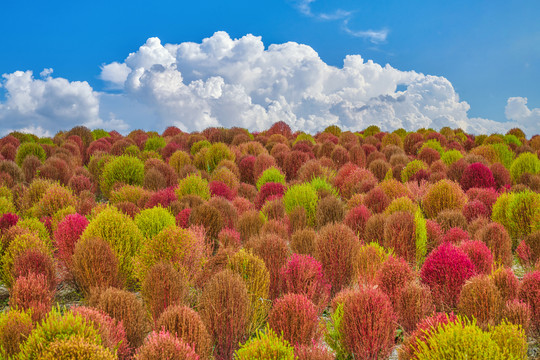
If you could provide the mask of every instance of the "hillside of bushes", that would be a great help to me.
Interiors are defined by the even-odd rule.
[[[455,129],[382,132],[376,125],[355,133],[331,126],[316,135],[293,131],[283,121],[258,134],[241,128],[211,128],[191,134],[170,126],[162,134],[137,129],[127,135],[79,126],[46,139],[15,131],[0,139],[0,281],[4,296],[0,298],[0,359],[291,359],[306,360],[387,359],[397,353],[400,360],[447,359],[540,359],[540,135],[528,139],[518,127],[505,134],[474,135]]]

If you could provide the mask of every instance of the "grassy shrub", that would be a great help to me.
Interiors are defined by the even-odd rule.
[[[232,190],[224,183],[220,181],[211,181],[209,184],[209,189],[212,197],[222,197],[230,201],[232,201],[236,195],[236,192]]]
[[[528,190],[522,192],[512,193],[507,205],[506,212],[507,224],[502,224],[506,226],[512,238],[521,238],[531,233],[536,227],[540,226],[538,223],[540,217],[536,214],[540,212],[540,194]]]
[[[180,180],[177,188],[175,191],[180,201],[183,196],[190,195],[196,195],[201,197],[202,199],[207,200],[210,198],[210,191],[208,185],[208,180],[204,179],[199,175],[194,174],[186,177]]]
[[[81,306],[71,307],[70,311],[77,316],[80,316],[90,322],[99,333],[103,346],[111,351],[115,351],[118,356],[118,358],[122,360],[131,358],[132,350],[128,345],[125,330],[123,324],[119,321],[111,317],[103,311],[91,307]]]
[[[382,245],[384,242],[384,231],[386,216],[385,214],[375,214],[370,217],[366,223],[364,231],[364,241],[367,243],[371,243],[373,242]]]
[[[527,273],[522,280],[521,285],[519,289],[518,296],[519,299],[529,305],[531,312],[531,330],[538,334],[540,331],[540,271],[532,271],[534,272]]]
[[[245,247],[253,252],[253,254],[257,256],[263,260],[269,272],[270,278],[270,282],[269,293],[270,299],[278,298],[280,274],[280,270],[285,264],[289,256],[290,252],[286,239],[275,234],[264,234],[256,237],[252,237],[246,244]]]
[[[112,350],[107,349],[100,345],[94,343],[78,336],[74,336],[67,339],[59,339],[52,342],[42,353],[39,358],[45,360],[61,359],[74,360],[83,358],[88,359],[94,359],[113,360],[118,358]]]
[[[138,206],[142,202],[146,203],[146,198],[150,198],[150,193],[145,189],[139,186],[131,185],[125,185],[111,191],[111,194],[109,198],[109,203],[117,205],[115,204],[122,202],[130,202]]]
[[[501,319],[506,322],[512,324],[520,326],[524,331],[525,334],[529,334],[530,330],[531,315],[531,311],[529,305],[523,301],[516,299],[511,300],[507,300],[505,304],[501,314]]]
[[[434,312],[435,308],[433,304],[430,288],[415,281],[408,281],[400,292],[394,307],[398,318],[398,322],[405,332],[407,334],[412,333],[421,320],[429,316]]]
[[[419,349],[419,344],[424,342],[440,327],[457,320],[457,316],[452,313],[439,312],[423,319],[419,322],[416,329],[410,336],[406,337],[404,343],[398,350],[399,360],[412,360],[417,358],[416,356]]]
[[[308,345],[317,341],[320,335],[319,328],[318,312],[316,307],[309,298],[301,294],[292,294],[290,293],[276,300],[269,315],[268,323],[270,328],[281,335],[283,339],[294,345]]]
[[[81,316],[76,315],[70,312],[61,313],[59,309],[53,309],[45,318],[30,334],[27,339],[21,346],[20,357],[26,359],[41,359],[53,343],[57,341],[67,340],[71,338],[79,338],[95,345],[101,345],[101,339],[99,333],[94,327],[92,323],[87,321]]]
[[[52,253],[50,247],[41,239],[36,235],[32,233],[22,233],[21,235],[17,235],[9,244],[5,250],[2,257],[2,270],[0,274],[2,282],[9,288],[13,285],[15,280],[14,276],[14,264],[17,258],[28,250],[38,251],[48,255],[50,257],[52,257]]]
[[[147,308],[155,322],[166,308],[172,305],[181,304],[186,296],[188,289],[188,285],[186,280],[170,263],[164,262],[158,262],[151,267],[145,275],[141,288],[141,294]]]
[[[463,173],[460,182],[462,188],[465,192],[471,188],[495,188],[495,181],[493,175],[491,171],[487,166],[480,163],[473,163],[468,166]]]
[[[282,198],[285,193],[286,189],[285,185],[280,183],[270,182],[266,182],[260,189],[255,200],[255,204],[258,209],[261,209],[267,200],[273,200],[278,198]]]
[[[490,276],[493,282],[499,291],[504,302],[516,299],[518,295],[519,281],[511,268],[507,267],[498,267]]]
[[[489,326],[493,326],[499,322],[503,305],[504,305],[503,299],[497,287],[494,283],[491,278],[486,275],[479,275],[473,277],[464,284],[459,298],[458,309],[461,315],[476,319],[478,326],[487,331]]]
[[[295,354],[298,360],[333,360],[336,358],[331,351],[324,346],[320,345],[309,345],[311,346],[303,345],[295,347]]]
[[[489,332],[484,332],[472,321],[458,317],[456,322],[451,322],[439,327],[425,340],[417,343],[418,349],[416,356],[417,360],[438,359],[443,360],[456,358],[501,359],[521,359],[526,355],[527,349],[526,339],[522,330],[516,326],[504,324],[499,325]]]
[[[528,152],[524,152],[517,157],[512,163],[509,170],[512,179],[514,183],[518,183],[524,173],[529,173],[534,175],[540,173],[540,161],[538,157],[534,154]]]
[[[213,276],[204,287],[199,302],[199,313],[206,327],[211,338],[214,349],[213,353],[216,359],[230,359],[235,351],[238,347],[238,343],[246,339],[247,329],[250,319],[250,302],[248,292],[245,284],[240,275],[227,269],[220,272]]]
[[[290,246],[293,253],[301,254],[314,255],[315,253],[315,244],[317,235],[314,229],[309,228],[305,228],[294,232],[291,237]]]
[[[388,357],[394,345],[395,325],[396,317],[389,300],[379,289],[367,287],[357,290],[346,297],[343,303],[343,313],[338,325],[339,341],[348,353],[359,359],[376,359]]]
[[[162,189],[167,187],[171,187],[177,185],[178,177],[174,169],[166,163],[158,159],[151,158],[145,161],[144,166],[145,174],[143,182],[145,188],[152,190],[157,190]]]
[[[285,177],[282,173],[278,168],[272,166],[263,171],[261,175],[257,179],[256,185],[259,192],[265,184],[270,183],[276,183],[286,185]]]
[[[118,184],[131,185],[142,185],[144,178],[144,163],[137,158],[129,156],[123,155],[114,158],[107,163],[104,167],[100,179],[100,188],[103,194],[108,198],[112,189]]]
[[[285,340],[270,329],[268,328],[263,331],[258,331],[255,336],[240,346],[240,347],[236,352],[234,358],[240,360],[267,360],[274,359],[293,360],[295,359],[294,348]]]
[[[120,276],[119,271],[118,261],[116,256],[108,243],[102,239],[97,237],[89,237],[79,240],[75,246],[70,268],[73,277],[77,285],[84,295],[87,296],[95,289],[104,289],[110,287],[121,287],[123,284],[123,280]]]
[[[307,223],[311,226],[315,225],[316,216],[316,212],[318,201],[317,191],[309,184],[298,184],[290,187],[286,192],[283,198],[285,209],[287,214],[291,214],[296,207],[302,207],[306,212]]]
[[[386,248],[393,249],[393,252],[398,256],[403,258],[410,263],[416,263],[416,241],[414,216],[407,212],[399,211],[388,216],[385,221],[384,232],[384,241],[383,243]]]
[[[25,311],[31,311],[32,322],[38,322],[42,320],[52,307],[53,294],[45,276],[41,274],[30,273],[26,276],[21,276],[16,279],[10,293],[9,304],[10,308],[15,309],[19,309]]]
[[[36,143],[30,142],[26,142],[19,145],[15,158],[15,161],[19,167],[21,167],[26,157],[31,155],[35,156],[42,162],[44,162],[46,158],[46,153],[42,146]]]
[[[457,210],[442,210],[435,219],[440,226],[442,231],[447,232],[453,228],[458,228],[464,231],[467,229],[467,221],[465,217],[461,211]]]
[[[315,304],[319,313],[327,306],[330,296],[330,286],[324,276],[321,263],[309,255],[305,255],[293,254],[286,264],[280,269],[279,284],[281,294],[300,294],[304,295]]]
[[[497,190],[498,189],[504,188],[508,188],[511,186],[512,182],[511,176],[509,171],[508,170],[503,164],[499,163],[495,163],[490,166],[490,171],[491,169],[495,182]]]
[[[255,162],[257,157],[250,155],[243,157],[238,164],[239,169],[240,173],[240,181],[250,184],[255,184],[254,167]]]
[[[166,146],[166,142],[164,138],[158,136],[154,136],[147,139],[144,145],[144,150],[149,151],[159,151]]]
[[[316,243],[316,257],[321,263],[325,274],[332,287],[332,293],[335,294],[348,285],[352,281],[354,256],[359,245],[359,239],[350,228],[341,223],[325,225],[320,231]]]
[[[466,202],[466,195],[457,183],[447,180],[440,180],[429,188],[422,200],[423,210],[428,218],[435,218],[441,211],[449,209],[452,210],[457,210],[461,211]]]
[[[72,194],[71,190],[60,185],[54,184],[47,188],[33,209],[33,215],[38,218],[41,218],[45,216],[52,216],[58,211],[67,207],[76,205],[76,199]]]
[[[123,323],[126,333],[126,337],[131,348],[137,348],[142,345],[144,339],[149,328],[147,314],[142,303],[135,294],[124,290],[113,288],[108,288],[98,293],[94,294],[90,300],[90,306],[94,307],[104,312],[113,318]]]
[[[136,265],[135,272],[137,278],[143,283],[146,275],[152,266],[160,261],[164,261],[170,263],[182,276],[188,283],[192,283],[200,273],[208,255],[208,248],[204,239],[197,236],[192,231],[173,226],[164,229],[154,237],[147,239],[134,259]]]
[[[95,218],[91,220],[87,227],[81,236],[81,240],[87,238],[94,237],[98,237],[106,241],[110,246],[118,260],[119,275],[125,280],[128,287],[133,287],[135,283],[133,272],[132,258],[139,250],[142,244],[143,236],[137,226],[131,218],[113,207],[107,207],[98,214]]]
[[[352,208],[346,213],[343,223],[350,227],[358,236],[363,237],[364,232],[367,222],[371,215],[371,211],[367,207],[363,205],[359,205]]]
[[[388,258],[392,250],[388,251],[377,243],[372,242],[368,244],[360,246],[354,255],[353,266],[353,270],[354,278],[358,280],[360,284],[375,284],[375,278],[381,267]]]
[[[459,246],[460,249],[467,254],[467,255],[472,262],[475,268],[475,273],[480,274],[489,275],[492,271],[494,265],[493,256],[490,250],[485,243],[479,240],[469,240],[467,241],[463,241]]]
[[[269,297],[270,275],[262,259],[248,251],[242,249],[233,255],[229,260],[227,267],[235,273],[240,275],[245,283],[249,298],[249,319],[246,330],[248,335],[254,334],[256,330],[263,326],[266,321],[270,305],[268,301]]]
[[[155,331],[166,331],[193,347],[196,353],[203,359],[209,358],[212,351],[212,341],[198,312],[186,306],[178,305],[173,305],[166,308],[164,312],[160,316],[155,325]]]
[[[390,215],[396,212],[407,212],[411,214],[415,214],[418,205],[413,202],[408,196],[404,196],[393,199],[385,210],[384,209],[385,214]]]
[[[466,280],[474,275],[474,265],[464,252],[450,243],[443,243],[429,254],[422,266],[420,276],[423,283],[429,286],[432,292],[434,302],[437,308],[445,310],[455,308],[458,302],[461,289]]]
[[[490,212],[484,203],[478,200],[472,200],[467,203],[463,208],[462,212],[464,216],[469,223],[476,219],[480,217],[486,218],[490,218]]]
[[[393,308],[396,308],[401,292],[406,285],[408,283],[414,280],[415,274],[407,262],[403,259],[399,257],[389,256],[381,265],[381,266],[375,277],[375,283],[380,290],[388,296],[388,298],[392,304]]]
[[[150,238],[156,235],[165,228],[170,226],[174,226],[176,222],[174,217],[168,210],[161,207],[162,206],[157,206],[147,209],[143,210],[135,216],[134,221],[137,226],[142,234],[146,238]]]
[[[190,156],[187,152],[179,150],[177,151],[176,151],[170,156],[168,160],[168,164],[174,169],[178,176],[180,173],[182,168],[187,165],[191,165],[191,158]]]
[[[152,332],[145,340],[142,346],[137,351],[133,359],[140,360],[167,359],[174,359],[197,360],[200,358],[196,353],[192,347],[183,341],[166,331],[159,332]]]
[[[0,356],[4,359],[16,358],[20,350],[20,345],[25,342],[27,338],[34,328],[30,312],[12,309],[11,310],[0,313]]]
[[[38,249],[30,248],[16,256],[13,263],[12,272],[13,279],[23,276],[27,276],[32,273],[36,275],[43,275],[50,290],[55,291],[58,283],[57,276],[56,265],[50,253],[48,253]]]
[[[315,216],[317,228],[321,228],[328,224],[342,222],[344,217],[344,206],[341,200],[335,196],[329,195],[322,199],[318,203],[317,208]]]
[[[241,236],[241,238],[244,242],[249,240],[252,237],[258,235],[261,229],[264,224],[264,219],[263,215],[259,212],[255,210],[250,210],[241,214],[238,220],[237,229]]]
[[[423,169],[423,170],[427,170],[428,166],[423,161],[419,160],[414,160],[409,162],[401,172],[401,179],[403,183],[404,183],[408,182],[410,178],[414,176],[417,172]]]

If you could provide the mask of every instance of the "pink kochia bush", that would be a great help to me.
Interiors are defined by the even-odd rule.
[[[477,240],[469,240],[461,243],[459,247],[463,252],[465,252],[474,265],[476,273],[489,275],[491,273],[493,266],[493,256],[490,250],[484,242]]]
[[[279,183],[272,182],[268,182],[263,185],[260,190],[255,200],[255,204],[258,209],[261,209],[265,202],[270,199],[280,198],[284,195],[286,188],[283,184]]]
[[[540,271],[533,271],[535,272],[527,273],[524,277],[521,284],[518,295],[519,299],[528,304],[530,308],[531,312],[531,329],[537,333],[535,334],[540,334]]]
[[[343,306],[343,315],[339,331],[342,337],[342,342],[347,351],[354,355],[355,359],[373,360],[385,358],[389,356],[394,343],[396,317],[391,304],[387,296],[378,289],[369,287],[357,290],[346,296]]]
[[[465,192],[466,191],[471,188],[495,188],[496,184],[492,173],[490,169],[486,166],[481,163],[473,163],[468,166],[463,173],[460,182],[460,184]]]
[[[6,213],[0,217],[0,231],[6,230],[7,229],[17,224],[17,223],[19,219],[18,215],[11,213]]]
[[[54,237],[58,251],[57,256],[61,265],[68,269],[71,267],[71,259],[73,255],[76,243],[90,222],[85,217],[77,213],[68,215],[59,223],[55,232],[54,233]]]
[[[164,331],[151,333],[146,339],[144,343],[137,351],[134,358],[136,360],[175,359],[192,360],[199,360],[200,358],[193,349],[192,347],[168,332]]]
[[[276,300],[269,315],[269,326],[278,334],[282,334],[282,337],[294,346],[301,345],[308,345],[317,340],[320,334],[319,329],[319,322],[315,305],[304,295],[300,294],[288,294],[283,297]]]
[[[462,250],[449,243],[443,243],[430,254],[426,259],[421,269],[421,281],[429,286],[432,292],[434,302],[437,309],[446,310],[456,308],[462,287],[466,280],[473,276],[475,272],[474,264]]]
[[[290,293],[303,294],[315,304],[319,312],[322,312],[328,303],[330,295],[330,286],[325,279],[322,269],[321,263],[309,255],[293,254],[285,265],[280,269],[280,293],[285,294]]]

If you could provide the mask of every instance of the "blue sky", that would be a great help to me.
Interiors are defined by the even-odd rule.
[[[186,87],[192,81],[223,77],[223,92],[189,99],[190,104],[205,96],[204,103],[188,110],[206,114],[184,120],[173,116],[187,100],[178,96],[163,102],[163,94],[156,94],[156,87],[135,89],[103,79],[102,67],[113,62],[123,63],[126,58],[153,37],[159,38],[161,45],[191,42],[198,44],[222,30],[234,41],[252,33],[268,49],[269,45],[293,42],[311,47],[324,65],[342,68],[347,55],[361,55],[363,61],[372,60],[383,67],[387,64],[404,74],[389,77],[384,84],[369,78],[364,65],[359,65],[364,82],[354,84],[359,92],[367,96],[358,101],[338,93],[339,84],[323,84],[321,92],[303,91],[300,84],[316,87],[314,82],[304,83],[296,77],[287,78],[289,86],[285,100],[280,103],[281,92],[265,103],[254,95],[255,89],[245,92],[249,103],[262,106],[262,110],[245,107],[250,116],[265,111],[255,123],[246,120],[239,125],[262,127],[286,111],[270,114],[269,104],[279,103],[280,109],[287,108],[294,126],[315,130],[331,121],[352,128],[356,122],[360,127],[383,116],[383,127],[430,124],[424,117],[431,117],[435,128],[449,119],[450,124],[481,123],[483,128],[471,126],[470,131],[494,128],[489,121],[522,124],[531,132],[538,133],[540,118],[540,2],[533,0],[511,1],[336,1],[318,0],[228,1],[94,1],[90,2],[62,1],[35,2],[7,0],[0,5],[0,11],[5,15],[0,23],[1,39],[0,73],[5,74],[0,91],[0,131],[39,126],[50,133],[76,122],[105,127],[120,123],[125,131],[135,128],[161,128],[173,124],[193,130],[191,122],[212,125],[232,126],[232,117],[248,115],[227,113],[224,86],[244,85],[244,76],[221,72],[221,67],[229,61],[242,61],[237,57],[228,57],[186,77],[188,71],[180,66],[197,67],[179,60],[172,64]],[[398,109],[380,97],[390,95],[399,100],[398,92],[421,80],[423,88],[409,98],[440,88],[442,79],[446,79],[453,87],[422,102]],[[67,95],[57,89],[62,83],[52,84],[55,79],[66,79],[68,85],[86,81],[91,89],[78,89]],[[65,114],[74,102],[79,110],[94,111],[94,119]],[[444,103],[440,113],[424,113],[421,107],[439,100]],[[29,69],[34,75],[21,84],[8,75]],[[274,70],[291,64],[283,59],[273,64],[267,58],[264,63]],[[315,77],[327,74],[318,64],[307,68]],[[408,71],[438,77],[434,80],[411,76]],[[50,110],[47,105],[29,106],[30,102],[49,101],[55,106]],[[29,84],[37,85],[34,93],[24,95],[24,87]],[[152,103],[140,97],[149,91],[156,98]],[[303,61],[313,65],[313,54],[302,54]],[[294,58],[303,51],[296,49],[282,56]],[[293,88],[301,95],[303,101],[294,101]],[[370,85],[376,90],[364,92],[362,83]],[[38,75],[47,67],[55,70],[50,74]],[[146,123],[136,114],[142,114],[152,121]],[[287,69],[297,72],[298,63]],[[152,64],[145,62],[148,75]],[[59,106],[69,106],[62,111],[55,111]],[[369,109],[371,115],[357,115]],[[344,78],[343,87],[353,80]],[[176,95],[184,90],[174,88]],[[66,117],[57,123],[55,117]],[[198,80],[194,74],[204,73]],[[383,115],[376,111],[384,107]],[[315,97],[318,102],[306,101]]]

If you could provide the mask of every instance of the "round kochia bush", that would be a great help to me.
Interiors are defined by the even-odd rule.
[[[240,360],[268,360],[272,359],[289,360],[295,360],[294,348],[285,340],[267,327],[265,331],[259,330],[255,336],[249,340],[239,348],[235,355],[235,359]]]
[[[202,178],[200,175],[192,174],[179,181],[179,185],[175,191],[178,198],[179,199],[186,195],[199,195],[202,199],[207,200],[210,198],[210,192],[207,180]]]
[[[421,269],[421,280],[431,288],[433,299],[437,309],[447,310],[455,308],[458,302],[461,289],[466,280],[473,276],[475,272],[474,265],[464,252],[450,243],[442,243],[439,247],[432,251],[425,261]]]
[[[459,184],[456,183],[449,180],[443,179],[431,186],[427,191],[422,201],[422,203],[426,216],[431,219],[436,217],[441,211],[449,209],[452,210],[461,210],[467,200],[466,196]]]
[[[142,185],[144,178],[144,163],[136,157],[124,155],[114,158],[105,165],[101,177],[100,188],[103,194],[108,198],[110,194],[110,191],[114,188],[115,184],[120,183],[128,185]]]
[[[11,309],[11,310],[0,313],[0,357],[3,359],[17,358],[16,357],[20,350],[19,346],[24,342],[33,329],[32,319],[30,313],[18,310]]]
[[[18,147],[16,156],[15,161],[20,168],[23,162],[27,156],[32,155],[36,156],[41,162],[45,161],[46,153],[42,146],[36,143],[29,142],[25,142]]]
[[[524,152],[517,157],[513,162],[510,168],[510,174],[514,183],[518,183],[522,175],[526,173],[535,174],[540,173],[540,160],[537,155],[528,152]]]
[[[485,165],[481,163],[473,163],[468,166],[463,173],[460,183],[464,191],[466,191],[471,188],[495,188],[495,181],[492,173],[490,169]]]
[[[199,360],[200,358],[195,352],[192,347],[183,341],[166,331],[162,331],[160,332],[152,332],[146,339],[142,346],[137,351],[134,357],[135,360],[173,359],[194,360]]]
[[[306,212],[306,217],[309,225],[312,226],[315,224],[315,217],[318,201],[318,196],[316,190],[309,184],[305,183],[291,186],[285,193],[283,200],[286,212],[289,214],[293,212],[296,207],[302,207]]]
[[[149,238],[154,236],[160,232],[160,231],[169,226],[174,226],[176,222],[174,217],[168,210],[161,207],[161,206],[158,206],[143,210],[135,216],[135,223],[145,238]]]
[[[80,241],[86,238],[94,237],[98,237],[106,241],[111,247],[118,261],[119,273],[129,287],[133,287],[135,283],[132,260],[133,256],[138,253],[143,240],[143,236],[137,226],[131,218],[113,207],[107,207],[98,214],[89,224],[81,236]]]
[[[55,245],[58,250],[57,257],[63,266],[70,269],[71,262],[71,258],[73,255],[76,243],[86,228],[89,222],[85,217],[79,214],[69,214],[58,224],[56,231],[54,233]]]

